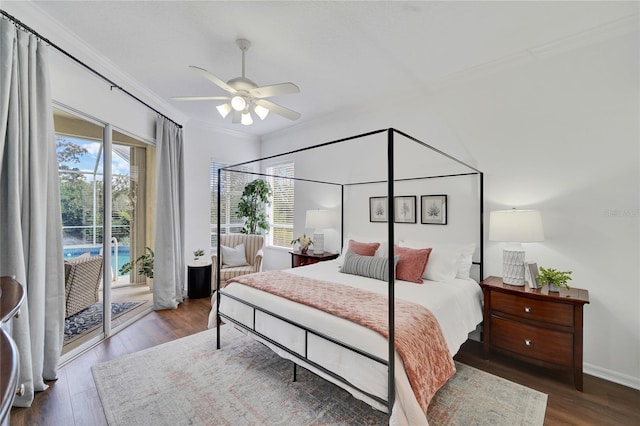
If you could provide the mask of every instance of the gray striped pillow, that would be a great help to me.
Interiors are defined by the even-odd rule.
[[[340,272],[387,281],[388,281],[389,271],[389,266],[388,257],[368,256],[364,256],[358,255],[348,250],[345,255],[344,262]],[[394,256],[394,267],[397,262],[400,256]]]

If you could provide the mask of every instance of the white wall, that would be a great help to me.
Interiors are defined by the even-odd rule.
[[[209,185],[210,179],[210,162],[214,160],[228,164],[234,164],[245,161],[260,158],[258,138],[222,132],[211,127],[204,123],[192,120],[184,128],[185,185],[185,203],[186,207],[185,218],[185,242],[186,260],[190,262],[194,250],[202,249],[209,254],[210,246],[210,212],[211,202]]]
[[[383,108],[337,114],[263,138],[263,156],[385,127],[396,127],[477,167],[485,173],[485,224],[490,210],[516,207],[538,208],[542,211],[546,241],[526,246],[528,258],[543,266],[573,271],[573,286],[589,290],[591,303],[585,306],[584,333],[584,364],[585,372],[640,389],[640,194],[638,32],[621,36],[548,51],[511,65],[445,82],[439,86],[400,101],[390,101]],[[501,244],[487,241],[486,234],[485,275],[501,275]],[[332,158],[317,158],[318,164],[328,167]],[[309,206],[296,206],[296,214],[301,215]],[[360,160],[367,161],[364,151]]]

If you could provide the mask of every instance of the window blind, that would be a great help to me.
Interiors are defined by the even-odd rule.
[[[270,223],[269,241],[270,245],[284,247],[290,247],[293,238],[294,218],[294,181],[290,178],[294,177],[294,163],[286,163],[267,168],[268,180],[273,192],[269,215]]]
[[[220,212],[221,216],[220,223],[220,234],[239,233],[243,227],[243,220],[236,215],[237,208],[243,192],[245,185],[252,180],[251,175],[245,173],[223,172],[221,175]],[[217,194],[218,174],[218,170],[229,165],[215,161],[211,161],[210,168],[210,195],[211,199],[210,224],[211,246],[213,248],[217,247],[217,238],[218,234],[217,223],[217,208],[218,198]],[[248,172],[252,171],[250,167],[244,166],[239,169]]]

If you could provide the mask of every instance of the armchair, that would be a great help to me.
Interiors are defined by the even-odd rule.
[[[221,245],[232,248],[244,243],[245,250],[245,254],[248,265],[244,266],[228,267],[224,266],[224,259],[222,259],[222,264],[220,272],[219,283],[222,285],[229,279],[242,275],[259,272],[261,269],[263,255],[264,237],[261,235],[235,234],[224,234],[219,236]],[[217,269],[218,253],[211,256],[214,275]]]
[[[103,257],[99,255],[92,257],[80,257],[75,259],[65,260],[64,264],[65,270],[65,318],[67,318],[99,301],[99,288],[102,280],[103,264]]]

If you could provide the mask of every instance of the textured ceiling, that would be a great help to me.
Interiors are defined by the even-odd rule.
[[[346,2],[302,1],[288,2],[198,1],[159,2],[125,1],[34,1],[39,8],[86,43],[96,52],[166,103],[162,111],[177,110],[190,119],[202,120],[214,126],[255,135],[263,135],[308,120],[334,113],[343,113],[391,98],[427,93],[433,85],[454,75],[592,30],[638,14],[638,2],[418,2],[376,2],[354,1]],[[200,95],[225,95],[223,91],[188,68],[191,64],[204,68],[226,81],[241,74],[241,53],[234,42],[238,38],[246,38],[253,42],[246,59],[246,76],[261,86],[290,81],[300,86],[301,94],[271,98],[277,103],[300,112],[302,116],[296,123],[273,114],[249,127],[230,123],[230,116],[223,120],[215,110],[216,102],[179,102],[171,100],[172,96]]]

